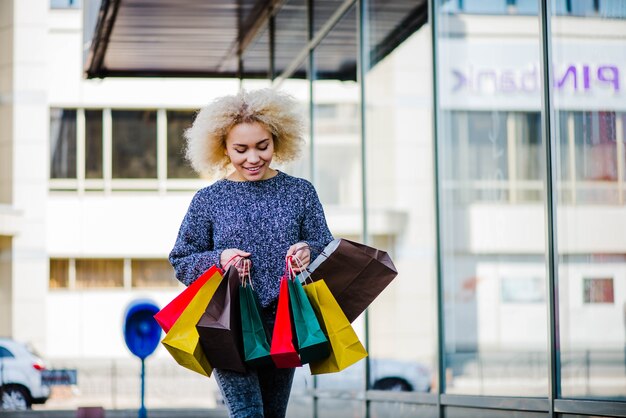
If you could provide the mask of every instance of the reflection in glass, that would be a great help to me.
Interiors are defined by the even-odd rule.
[[[346,214],[350,221],[340,224],[334,223],[329,215],[329,226],[334,236],[358,239],[362,234],[361,193],[361,165],[360,138],[358,124],[359,89],[355,81],[340,82],[335,79],[326,79],[328,74],[334,74],[343,71],[339,62],[348,63],[348,67],[355,69],[357,53],[356,48],[356,15],[354,5],[314,51],[313,98],[313,162],[314,182],[320,198],[326,212],[339,211]],[[341,373],[320,375],[317,379],[319,389],[364,390],[365,361],[360,361]],[[319,401],[318,412],[326,411],[322,416],[340,416],[351,415],[353,409],[347,401],[341,408],[347,408],[345,414],[331,408],[331,401]],[[363,342],[363,321],[358,319],[352,325]],[[346,42],[342,47],[342,54],[338,55],[336,40],[338,36],[345,37]],[[317,113],[320,106],[334,109]],[[356,402],[360,408],[362,403]]]
[[[85,177],[88,179],[103,179],[103,114],[102,110],[85,110]]]
[[[560,340],[561,397],[626,399],[626,240],[626,217],[622,216],[624,210],[626,93],[623,85],[626,57],[626,22],[618,9],[624,10],[624,2],[604,1],[567,2],[568,12],[579,17],[561,16],[559,8],[563,2],[557,2],[553,9],[551,45],[555,71],[554,97],[556,129],[557,180],[560,191],[557,207],[559,266],[558,284]]]
[[[440,36],[436,43],[439,58],[437,78],[439,83],[438,140],[442,276],[443,283],[444,359],[446,374],[446,393],[503,396],[548,396],[546,279],[542,147],[540,115],[539,64],[539,29],[537,17],[509,14],[502,10],[510,2],[494,2],[488,6],[483,2],[462,2],[475,11],[469,14],[441,10],[437,15]],[[449,408],[445,416],[485,416],[482,411],[474,415],[465,415],[465,410]],[[480,27],[490,27],[488,32],[481,31]]]
[[[112,141],[113,155],[112,174],[113,178],[126,179],[144,179],[157,177],[157,149],[156,126],[156,112],[145,110],[112,110]]]
[[[301,51],[307,46],[308,40],[308,35],[307,28],[308,24],[307,9],[307,0],[290,0],[283,5],[275,18],[275,45],[274,62],[275,75],[280,75]],[[307,75],[305,66],[300,66],[298,70],[291,76],[295,78],[305,79]]]
[[[391,2],[379,0],[368,2],[368,20],[365,45],[370,60],[365,77],[365,127],[368,231],[371,245],[391,254],[399,275],[371,305],[369,319],[370,388],[375,390],[428,392],[436,390],[436,308],[435,291],[436,277],[433,174],[432,89],[430,76],[432,72],[430,28],[426,23],[426,2],[421,7],[419,2]],[[371,405],[377,416],[427,416],[437,411],[423,406],[394,408],[393,404],[376,403]],[[394,35],[403,31],[405,36],[401,41]],[[409,29],[407,22],[414,23]]]
[[[185,158],[185,140],[183,134],[185,130],[191,126],[195,113],[194,111],[181,111],[167,110],[167,178],[195,178],[198,176],[189,165]]]
[[[298,109],[301,113],[304,121],[303,138],[305,142],[302,146],[299,159],[282,167],[284,171],[294,176],[304,178],[310,181],[312,180],[311,165],[311,144],[310,121],[310,96],[309,79],[291,78],[284,81],[281,86],[281,90],[293,96],[298,102]],[[294,77],[307,76],[308,58],[302,64],[296,71]]]
[[[50,177],[53,179],[65,179],[76,178],[76,153],[77,139],[76,122],[77,113],[75,109],[65,109],[51,108],[50,113]]]

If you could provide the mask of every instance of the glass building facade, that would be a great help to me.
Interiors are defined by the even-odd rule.
[[[369,359],[339,374],[311,378],[306,370],[297,373],[288,414],[300,417],[368,416],[373,417],[536,417],[626,417],[626,157],[624,137],[626,132],[626,2],[614,0],[513,0],[319,1],[289,0],[271,12],[265,25],[241,56],[242,73],[255,74],[266,81],[243,78],[242,85],[247,88],[270,84],[304,98],[302,111],[310,118],[304,162],[286,170],[314,181],[329,217],[340,220],[330,225],[334,235],[359,240],[389,252],[399,270],[398,277],[355,324],[370,353]]]

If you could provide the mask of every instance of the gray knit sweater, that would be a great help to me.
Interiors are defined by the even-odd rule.
[[[312,261],[333,238],[328,228],[320,201],[312,184],[306,180],[290,176],[279,171],[276,176],[266,180],[241,182],[222,179],[196,193],[182,222],[175,245],[170,254],[169,258],[179,280],[188,286],[212,265],[220,265],[220,254],[224,249],[235,248],[251,253],[252,270],[251,275],[254,286],[262,306],[267,306],[278,298],[280,279],[285,269],[285,257],[290,245],[303,241],[309,243]]]

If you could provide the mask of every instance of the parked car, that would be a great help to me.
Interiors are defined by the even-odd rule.
[[[26,345],[9,338],[0,338],[0,410],[21,410],[28,409],[34,404],[45,403],[50,394],[50,387],[42,382],[42,372],[45,368],[44,361]]]

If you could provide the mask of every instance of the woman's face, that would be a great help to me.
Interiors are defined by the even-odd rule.
[[[232,164],[236,170],[231,179],[241,181],[255,181],[268,179],[274,174],[274,170],[269,168],[272,160],[274,151],[274,144],[272,134],[260,124],[256,122],[253,123],[243,123],[236,125],[231,129],[226,138],[226,154],[230,159]]]

